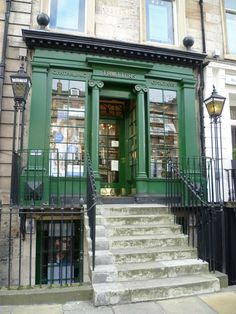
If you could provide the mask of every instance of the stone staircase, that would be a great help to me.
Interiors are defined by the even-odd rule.
[[[213,292],[220,289],[219,281],[214,275],[209,273],[207,263],[197,259],[197,254],[196,250],[188,246],[188,237],[181,233],[181,227],[175,224],[173,215],[169,213],[167,208],[163,206],[153,205],[144,205],[130,204],[128,205],[97,205],[96,249],[96,265],[94,271],[91,271],[91,276],[94,295],[94,303],[96,306],[112,304],[118,304],[170,298],[203,293]]]

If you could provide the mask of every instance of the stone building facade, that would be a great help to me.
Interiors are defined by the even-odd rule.
[[[229,126],[229,106],[234,106],[234,92],[227,91],[227,89],[234,90],[234,54],[227,53],[227,30],[225,13],[227,2],[214,0],[210,1],[174,1],[175,13],[175,45],[164,44],[147,41],[146,33],[145,1],[92,1],[87,1],[85,31],[77,33],[85,36],[142,44],[151,44],[155,47],[169,47],[185,51],[182,41],[185,36],[192,36],[194,40],[192,51],[208,54],[206,60],[210,61],[209,66],[204,68],[205,83],[204,96],[210,94],[211,86],[216,77],[221,83],[216,87],[219,93],[226,96],[226,106],[223,114],[225,126]],[[26,69],[31,73],[30,63],[34,52],[28,50],[22,37],[22,29],[39,29],[37,22],[37,16],[41,11],[49,13],[50,9],[47,1],[28,1],[6,1],[1,4],[1,63],[2,75],[1,122],[0,130],[1,146],[0,172],[1,178],[1,199],[3,204],[9,204],[9,195],[11,171],[11,159],[13,116],[12,92],[9,77],[13,73],[19,68],[19,58],[27,56]],[[223,127],[225,136],[223,143],[225,143],[225,157],[231,154],[231,129]],[[27,101],[25,137],[24,143],[27,147],[27,135],[29,122],[30,96]],[[60,33],[76,34],[76,32],[55,30]],[[208,139],[205,146],[209,147]],[[3,31],[7,30],[7,37]],[[228,81],[224,85],[222,81]],[[203,14],[201,19],[201,9]],[[232,126],[235,121],[231,121]],[[48,32],[52,31],[48,28]],[[6,22],[7,26],[4,28]]]
[[[223,152],[226,168],[230,168],[232,150],[236,145],[234,109],[236,105],[236,49],[230,45],[231,35],[229,28],[236,22],[228,22],[228,14],[234,16],[236,9],[232,1],[214,0],[199,1],[195,0],[152,1],[136,0],[103,0],[73,1],[71,5],[79,16],[69,16],[72,12],[68,6],[63,14],[56,13],[62,10],[63,1],[29,0],[8,0],[0,4],[0,55],[1,59],[0,98],[0,198],[4,211],[9,209],[12,165],[12,147],[14,112],[14,103],[10,75],[17,71],[23,57],[25,69],[32,78],[33,85],[26,103],[24,134],[24,149],[45,149],[58,148],[62,140],[62,134],[48,117],[52,103],[60,102],[60,88],[65,91],[64,85],[60,87],[61,81],[74,93],[78,90],[79,104],[77,110],[71,110],[70,116],[75,118],[79,110],[84,121],[79,128],[83,141],[80,148],[76,148],[78,153],[86,147],[90,152],[95,169],[95,177],[99,193],[105,196],[118,195],[154,196],[157,189],[160,199],[164,194],[164,183],[165,176],[162,164],[165,156],[175,157],[180,154],[185,157],[205,154],[210,157],[211,151],[209,119],[202,101],[211,94],[213,83],[219,93],[227,98],[222,119]],[[155,115],[155,110],[149,110],[159,99],[160,94],[168,100],[161,102],[163,108],[166,101],[172,108],[167,115],[175,120],[167,123],[172,133],[171,137],[165,137],[161,151],[154,153],[155,137],[159,141],[157,130],[152,134],[152,125],[149,118],[166,119]],[[123,154],[110,160],[113,168],[103,170],[102,157],[98,154],[100,142],[98,135],[106,128],[120,129],[116,138],[112,138],[112,145],[113,154],[119,145],[123,148]],[[45,28],[37,24],[37,17],[42,11],[50,17],[50,24]],[[65,99],[61,99],[61,104],[57,109],[58,117],[69,110],[61,105]],[[194,38],[194,45],[183,44],[183,39],[190,36]],[[132,123],[139,127],[132,143]],[[88,111],[84,117],[83,101],[87,102]],[[125,163],[128,159],[131,166],[127,171]],[[54,142],[49,140],[51,133],[55,134]],[[116,176],[120,166],[119,181]],[[78,29],[73,30],[73,22]],[[66,145],[74,144],[68,140]],[[129,144],[124,140],[129,137]],[[68,134],[70,127],[66,125]]]

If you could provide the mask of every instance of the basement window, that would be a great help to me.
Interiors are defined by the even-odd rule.
[[[36,284],[68,284],[81,281],[83,276],[82,271],[82,266],[83,260],[80,255],[80,251],[82,247],[82,242],[83,236],[81,230],[81,220],[65,221],[55,221],[51,220],[49,221],[39,221],[37,224],[37,246],[36,261],[37,259],[36,268]]]

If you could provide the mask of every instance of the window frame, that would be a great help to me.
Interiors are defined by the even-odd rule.
[[[49,30],[55,32],[73,34],[81,34],[94,35],[95,33],[95,0],[88,0],[86,1],[85,2],[85,7],[84,26],[84,30],[83,32],[76,30],[67,29],[61,28],[50,28],[50,26],[48,26]],[[43,12],[47,13],[50,18],[50,14],[51,0],[43,0],[41,4],[41,12]],[[89,17],[88,19],[88,15],[89,13]]]
[[[58,151],[60,160],[66,162],[66,158],[72,156],[77,155],[69,152],[68,148],[73,145],[73,141],[70,141],[68,137],[68,131],[72,131],[78,133],[83,129],[83,136],[82,141],[77,143],[77,144],[81,146],[81,150],[76,153],[80,156],[79,163],[79,175],[81,176],[85,176],[84,167],[85,154],[87,144],[86,139],[86,125],[87,121],[86,117],[87,107],[87,81],[79,78],[69,77],[60,77],[53,76],[51,82],[50,98],[49,113],[49,123],[48,130],[49,138],[48,145],[49,149],[53,152]],[[64,128],[66,132],[65,140],[63,146],[67,149],[64,151],[59,149],[60,145],[56,145],[53,149],[53,144],[57,144],[51,137],[52,131],[58,129],[58,122],[53,124],[53,120],[55,113],[63,112],[69,115],[78,112],[79,116],[76,117],[79,119],[81,124],[76,126],[72,126],[66,121]],[[76,83],[84,85],[84,94],[82,98],[80,96],[75,98],[69,93],[70,90],[76,88],[69,88],[68,91],[68,95],[64,97],[60,100],[56,100],[56,105],[65,103],[66,107],[60,110],[60,107],[53,108],[53,99],[55,96],[53,93],[53,81],[63,82],[67,82],[68,87]],[[68,104],[74,102],[79,102],[79,98],[84,99],[83,109],[79,109],[75,107],[68,107]],[[67,168],[71,164],[63,164],[60,173],[67,173]],[[68,175],[68,177],[74,177],[78,176],[73,170],[71,175]],[[50,167],[51,171],[50,175],[53,176],[53,167],[51,163]],[[55,160],[52,153],[51,162],[55,162]],[[63,154],[68,157],[63,158]],[[65,177],[65,176],[60,174],[60,176]],[[82,111],[83,116],[80,115]]]
[[[148,93],[148,104],[147,109],[148,109],[149,151],[149,179],[165,179],[167,175],[165,172],[165,162],[168,157],[172,158],[179,158],[180,154],[180,144],[179,121],[179,116],[178,109],[179,111],[178,100],[178,93],[176,89],[165,88],[154,86],[156,87],[150,86]],[[175,111],[173,112],[166,111],[165,113],[154,110],[153,104],[162,106],[168,106],[174,105]],[[151,94],[157,92],[155,93],[161,94],[162,102],[157,101],[153,103]],[[176,95],[174,99],[173,97],[171,102],[165,102],[165,98],[168,93],[172,93]],[[160,152],[164,152],[164,156],[152,154],[152,150],[155,146]],[[174,129],[169,130],[169,131],[164,128],[168,126],[173,125]],[[159,130],[162,126],[164,130]],[[168,151],[172,154],[168,156]],[[176,154],[172,155],[173,151]],[[169,141],[172,139],[173,143]],[[155,142],[158,140],[158,143]]]
[[[147,35],[147,19],[146,4],[147,0],[140,0],[140,19],[141,23],[140,28],[140,42],[144,44],[152,45],[165,46],[173,48],[173,46],[178,46],[176,47],[182,46],[181,40],[186,34],[186,24],[185,5],[185,1],[181,0],[172,0],[173,2],[173,28],[174,26],[173,42],[172,44],[155,41],[148,40]],[[180,20],[185,22],[183,22],[179,23]]]
[[[59,1],[61,0],[50,0],[49,11],[50,20],[49,24],[49,28],[52,29],[57,29],[65,31],[69,31],[76,32],[84,33],[85,29],[85,25],[86,25],[85,21],[86,13],[86,1],[84,0],[75,0],[77,1],[78,9],[78,15],[76,16],[76,20],[78,28],[69,27],[63,26],[58,26],[57,24],[59,19],[59,15],[57,14],[59,7]],[[83,13],[82,11],[82,17],[80,10],[83,2],[84,5],[83,7],[84,11]],[[84,24],[81,23],[81,26],[79,21],[83,19],[84,20]],[[55,5],[55,7],[51,11],[53,5]],[[67,21],[67,19],[64,20]]]
[[[224,32],[225,49],[225,53],[227,57],[234,59],[236,59],[236,51],[234,52],[230,52],[229,49],[229,41],[228,34],[227,19],[226,15],[227,13],[232,14],[234,14],[236,18],[236,9],[227,8],[226,5],[226,1],[224,1],[224,3],[222,7],[223,16],[224,24],[223,22],[224,28]]]

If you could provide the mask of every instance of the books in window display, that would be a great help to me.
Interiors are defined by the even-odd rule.
[[[151,126],[150,129],[150,134],[153,135],[164,134],[164,125],[162,126]]]
[[[52,283],[57,284],[63,283],[64,284],[70,282],[70,280],[75,281],[73,280],[74,276],[74,266],[69,263],[60,263],[62,264],[56,263],[48,263],[48,269],[47,273],[48,283]]]
[[[163,124],[164,120],[163,122],[163,116],[161,115],[159,116],[155,115],[151,115],[150,119],[150,123],[155,123],[153,124],[158,123],[156,124],[160,123],[158,124]]]

